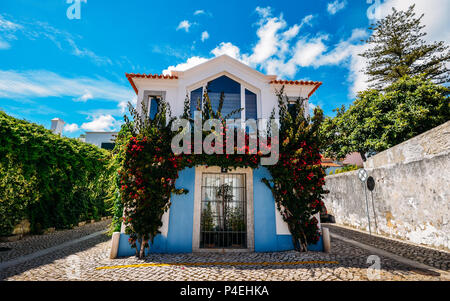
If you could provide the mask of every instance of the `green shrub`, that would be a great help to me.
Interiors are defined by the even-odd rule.
[[[343,167],[343,168],[335,170],[334,174],[338,174],[347,172],[355,170],[357,170],[360,168],[356,165],[347,165]]]
[[[41,126],[11,117],[0,110],[0,235],[9,235],[16,224],[25,219],[30,220],[32,232],[38,233],[47,228],[54,227],[58,229],[67,228],[81,221],[101,218],[111,206],[107,200],[111,198],[111,178],[114,170],[109,163],[110,153],[95,146],[72,139],[58,136]]]

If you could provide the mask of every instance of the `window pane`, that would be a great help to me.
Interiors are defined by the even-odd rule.
[[[257,103],[256,94],[246,89],[245,92],[245,118],[246,120],[251,119],[257,120]]]
[[[150,102],[150,111],[149,113],[150,119],[154,119],[158,111],[158,101],[156,97],[151,97]]]
[[[239,83],[231,79],[226,76],[222,76],[208,83],[207,87],[207,91],[210,99],[213,110],[217,111],[219,105],[221,93],[224,92],[224,103],[222,109],[222,116],[224,117],[228,114],[237,109],[241,108],[241,97],[240,90],[241,88]],[[232,118],[237,119],[241,117],[240,112],[239,112],[228,118]]]
[[[297,105],[294,103],[288,103],[288,111],[292,117],[296,117],[295,106]]]
[[[113,150],[115,146],[115,143],[107,143],[103,142],[102,144],[101,142],[101,148],[104,149],[109,150]]]
[[[201,87],[191,92],[190,101],[190,114],[191,118],[194,118],[194,113],[197,109],[198,100],[200,99],[200,106],[202,102],[202,94],[203,88]]]

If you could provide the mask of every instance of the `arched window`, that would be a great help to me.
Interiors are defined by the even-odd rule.
[[[257,119],[257,97],[255,93],[247,89],[245,89],[244,95],[241,95],[241,85],[246,88],[244,85],[224,75],[207,82],[205,89],[202,87],[190,91],[190,114],[192,119],[194,117],[194,113],[197,109],[198,100],[200,99],[200,105],[203,106],[203,92],[207,92],[212,106],[213,111],[217,111],[219,106],[221,94],[224,93],[224,102],[221,113],[224,118],[233,111],[242,108],[242,100],[244,103],[244,116],[242,116],[240,111],[228,117],[231,119],[241,119],[241,116],[247,120],[250,119]]]
[[[216,111],[218,110],[221,94],[224,93],[224,103],[222,109],[222,116],[224,117],[230,113],[234,110],[241,108],[241,84],[233,80],[228,77],[224,75],[208,82],[206,89],[210,99],[213,110]],[[241,113],[239,111],[228,118],[234,119],[238,119],[241,117]]]

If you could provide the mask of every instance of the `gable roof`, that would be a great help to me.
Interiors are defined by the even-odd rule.
[[[125,75],[133,88],[136,94],[138,94],[138,90],[134,82],[133,78],[145,78],[149,79],[170,80],[178,80],[180,76],[186,73],[190,73],[203,68],[208,65],[213,64],[217,62],[223,61],[225,63],[229,63],[237,65],[242,68],[258,77],[262,78],[272,85],[304,85],[308,86],[313,85],[314,87],[307,96],[310,97],[322,84],[322,82],[308,81],[299,80],[294,81],[290,80],[278,80],[276,75],[266,75],[257,70],[254,69],[240,61],[225,54],[223,54],[183,71],[171,71],[171,75],[145,74],[126,73]]]

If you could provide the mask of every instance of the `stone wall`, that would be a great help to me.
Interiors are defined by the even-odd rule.
[[[369,175],[375,179],[376,186],[373,192],[373,206],[372,195],[367,189],[367,194],[372,232],[416,243],[450,251],[450,121],[442,125],[387,150],[367,159],[364,166]],[[366,206],[364,187],[358,178],[357,171],[345,173],[326,177],[326,187],[330,192],[325,198],[325,204],[330,214],[334,215],[337,223],[369,231]]]

